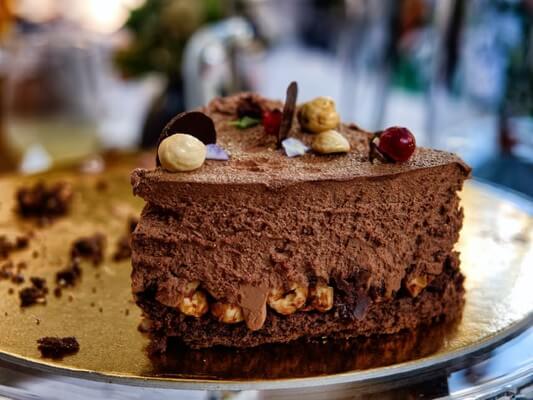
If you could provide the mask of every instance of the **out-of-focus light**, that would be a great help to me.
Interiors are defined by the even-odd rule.
[[[57,16],[59,11],[59,6],[58,1],[54,0],[19,0],[14,2],[13,3],[13,8],[14,14],[20,16],[29,21],[39,23],[47,21]]]
[[[39,23],[53,19],[54,17],[61,16],[67,20],[76,22],[86,29],[101,33],[111,33],[116,31],[122,27],[128,16],[130,10],[143,4],[147,0],[16,0],[14,10],[15,14],[23,18],[32,22]]]
[[[90,30],[101,33],[111,33],[116,31],[122,27],[126,20],[131,9],[137,7],[142,4],[145,0],[77,0],[74,7],[70,6],[73,19],[77,20],[81,25]]]

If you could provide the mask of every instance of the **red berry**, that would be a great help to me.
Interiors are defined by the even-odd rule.
[[[265,131],[268,135],[272,135],[277,136],[281,125],[282,117],[282,113],[279,109],[275,109],[271,111],[267,110],[263,112],[262,119],[262,123]]]
[[[416,141],[414,136],[407,128],[399,127],[391,127],[380,133],[377,148],[381,153],[394,161],[401,162],[407,161],[415,151],[416,147]]]

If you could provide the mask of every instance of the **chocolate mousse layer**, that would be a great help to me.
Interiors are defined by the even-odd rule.
[[[231,154],[229,161],[207,161],[200,169],[185,173],[169,173],[159,167],[153,170],[137,169],[132,174],[133,191],[148,202],[132,238],[132,287],[138,303],[151,323],[153,342],[163,343],[165,337],[178,337],[193,348],[220,345],[246,347],[275,342],[287,342],[301,337],[370,335],[376,333],[392,333],[443,317],[454,318],[460,315],[463,301],[462,279],[453,247],[458,238],[463,216],[457,193],[471,171],[456,155],[429,149],[418,149],[407,163],[391,164],[369,161],[369,134],[354,126],[342,125],[340,129],[351,145],[352,151],[343,155],[306,155],[290,159],[276,147],[276,138],[266,135],[261,126],[241,130],[232,125],[239,102],[247,95],[263,107],[282,107],[277,103],[252,95],[244,94],[213,101],[203,111],[213,119],[218,135],[217,142]],[[304,133],[295,118],[289,135],[309,144],[311,135]],[[189,311],[183,312],[183,298],[189,299]]]

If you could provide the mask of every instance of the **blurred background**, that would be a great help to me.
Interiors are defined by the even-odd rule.
[[[288,82],[298,80],[301,102],[320,95],[332,95],[343,118],[373,132],[394,124],[408,126],[415,134],[419,144],[457,152],[474,167],[474,175],[533,196],[533,0],[7,0],[0,0],[0,171],[36,172],[58,165],[87,160],[88,168],[99,168],[100,153],[118,150],[132,151],[153,146],[162,127],[175,113],[207,103],[212,97],[249,89],[270,97],[283,98]]]

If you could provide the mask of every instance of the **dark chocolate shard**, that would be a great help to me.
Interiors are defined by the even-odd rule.
[[[204,113],[197,111],[191,112],[183,112],[174,117],[164,128],[158,140],[157,147],[158,148],[162,141],[168,137],[178,133],[187,134],[195,137],[201,141],[206,145],[216,143],[216,130],[212,119]],[[159,158],[156,151],[156,162],[157,166],[161,166]]]
[[[286,139],[291,128],[296,107],[297,96],[298,92],[298,88],[297,83],[294,81],[289,84],[287,91],[285,103],[283,108],[281,125],[279,130],[278,137],[278,147],[281,147],[282,140]]]

